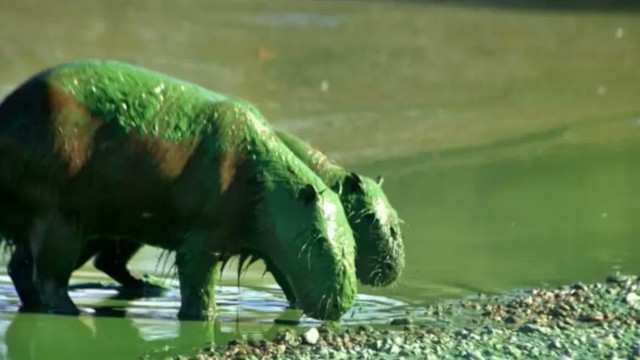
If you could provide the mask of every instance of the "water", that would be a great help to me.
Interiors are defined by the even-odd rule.
[[[371,2],[357,1],[182,1],[64,0],[55,2],[6,0],[0,6],[0,93],[5,93],[36,71],[56,63],[81,58],[111,58],[148,66],[223,92],[239,95],[255,103],[275,126],[301,136],[342,163],[366,175],[383,175],[388,196],[405,221],[406,270],[396,287],[380,289],[362,287],[358,306],[343,320],[349,324],[366,323],[381,324],[437,300],[458,298],[481,292],[497,293],[525,287],[601,279],[612,271],[639,272],[640,265],[635,256],[640,253],[637,184],[640,177],[640,71],[640,26],[638,6],[622,1],[607,7],[596,1],[566,2],[562,8],[526,1]],[[114,299],[115,289],[76,290],[72,296],[85,309],[97,308],[98,314],[77,319],[15,314],[16,296],[6,277],[0,279],[0,333],[4,357],[17,358],[81,358],[88,353],[109,358],[110,351],[129,358],[158,349],[173,351],[244,336],[271,336],[275,318],[298,316],[284,310],[285,301],[269,276],[262,277],[262,264],[255,264],[237,288],[234,268],[225,273],[217,294],[221,311],[216,330],[205,332],[196,325],[174,321],[178,293],[130,302]],[[146,248],[132,262],[132,268],[161,275],[155,251]],[[89,265],[74,277],[75,283],[105,279]],[[303,317],[303,326],[317,323]]]
[[[168,282],[175,287],[159,297],[126,300],[119,296],[118,289],[115,285],[100,286],[90,281],[96,276],[82,271],[77,274],[72,287],[71,296],[83,313],[79,318],[64,316],[25,314],[17,314],[19,302],[7,276],[0,277],[0,296],[2,300],[0,322],[0,358],[21,359],[35,359],[48,358],[53,350],[59,359],[81,358],[111,359],[122,356],[128,358],[146,355],[154,359],[164,359],[170,355],[182,354],[209,346],[224,344],[231,340],[272,338],[280,328],[299,321],[298,326],[318,326],[322,322],[303,316],[299,310],[284,310],[287,304],[276,286],[253,288],[233,286],[216,286],[218,315],[214,324],[207,325],[200,322],[179,322],[174,318],[181,304],[176,282]],[[393,315],[405,311],[417,311],[401,301],[379,296],[360,294],[358,300],[358,305],[345,315],[343,323],[349,325],[366,323],[379,326],[389,322]]]

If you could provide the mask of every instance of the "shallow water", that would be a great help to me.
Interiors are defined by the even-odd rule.
[[[462,6],[456,0],[441,3],[330,1],[182,1],[64,0],[55,2],[7,0],[0,5],[0,94],[5,93],[36,71],[59,62],[81,58],[112,58],[144,65],[254,102],[274,125],[305,138],[342,163],[367,175],[383,175],[388,196],[405,221],[406,268],[397,286],[381,289],[362,287],[358,308],[344,318],[346,323],[382,323],[435,300],[457,298],[480,292],[500,292],[524,287],[600,279],[611,271],[639,272],[638,183],[640,176],[640,100],[638,62],[640,55],[640,13],[635,8],[602,8],[505,6],[506,1],[478,1],[475,6]],[[6,346],[18,349],[10,357],[36,359],[58,347],[61,359],[74,357],[63,352],[94,350],[104,356],[109,346],[131,357],[162,346],[161,341],[181,344],[190,328],[173,320],[178,300],[177,293],[127,304],[126,318],[91,316],[84,322],[58,317],[15,315],[16,302],[12,287],[5,277],[0,282],[0,336]],[[233,268],[225,273],[218,294],[221,310],[217,343],[243,334],[256,335],[268,330],[286,306],[282,296],[258,263],[242,279],[239,294]],[[122,308],[123,301],[106,300],[115,290],[76,290],[73,297],[86,308]],[[145,249],[131,265],[135,269],[162,275],[155,250]],[[104,280],[89,265],[73,281]],[[64,338],[84,338],[86,346],[61,348]],[[55,333],[61,327],[70,332]]]
[[[233,286],[216,286],[218,313],[215,324],[206,326],[199,322],[180,322],[175,319],[180,303],[179,291],[176,282],[168,280],[168,284],[174,287],[160,296],[128,300],[119,297],[118,286],[93,282],[96,275],[80,271],[72,284],[71,296],[83,313],[79,318],[64,316],[28,314],[18,313],[19,301],[7,275],[0,276],[0,337],[3,345],[0,349],[0,358],[23,359],[35,359],[48,358],[51,351],[60,359],[89,357],[99,359],[112,359],[117,356],[129,358],[145,355],[151,358],[163,359],[172,354],[183,354],[191,350],[224,343],[234,339],[251,339],[272,338],[285,321],[303,326],[317,326],[322,322],[303,316],[298,310],[286,310],[286,301],[278,288],[271,286],[252,288]],[[381,325],[389,322],[398,313],[419,311],[403,302],[380,296],[361,294],[358,298],[358,305],[344,316],[343,323],[350,325],[362,324]],[[68,342],[77,339],[72,345]]]

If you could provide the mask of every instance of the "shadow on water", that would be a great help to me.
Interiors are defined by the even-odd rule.
[[[453,5],[477,7],[484,7],[523,10],[561,11],[582,12],[620,12],[631,11],[635,12],[640,11],[640,2],[633,0],[395,0],[393,1],[421,4]]]

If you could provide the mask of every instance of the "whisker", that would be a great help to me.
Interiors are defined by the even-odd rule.
[[[327,300],[325,310],[325,317],[329,312],[329,311],[331,304],[333,296],[330,296]]]
[[[320,298],[319,302],[317,306],[317,310],[319,311],[321,309],[322,305],[322,303],[324,300],[328,295],[325,294]]]

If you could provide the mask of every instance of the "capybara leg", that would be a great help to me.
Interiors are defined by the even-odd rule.
[[[8,273],[15,287],[22,304],[21,309],[23,311],[35,311],[41,307],[40,299],[33,282],[33,260],[27,245],[20,244],[17,245],[8,265]]]
[[[86,262],[97,254],[102,248],[98,241],[85,241],[78,257],[74,271],[83,266]]]
[[[177,317],[182,320],[210,320],[214,318],[216,309],[214,291],[215,280],[220,272],[221,263],[213,252],[208,250],[204,245],[204,239],[193,237],[189,237],[178,250],[176,254],[176,264],[180,283],[181,301],[181,306]]]
[[[271,261],[267,259],[263,259],[264,263],[265,261],[266,268],[273,276],[275,280],[280,287],[284,294],[289,304],[289,308],[295,308],[296,306],[297,299],[286,277]]]
[[[42,311],[64,314],[79,314],[79,310],[73,303],[68,293],[68,281],[77,264],[80,253],[82,239],[76,228],[59,215],[53,214],[35,219],[31,231],[29,242],[34,261],[34,283],[42,304]]]
[[[137,242],[126,239],[118,239],[118,240],[107,243],[100,251],[94,260],[94,266],[121,284],[126,288],[137,290],[142,290],[146,283],[138,276],[136,276],[126,268],[129,261],[142,246],[142,244]]]

